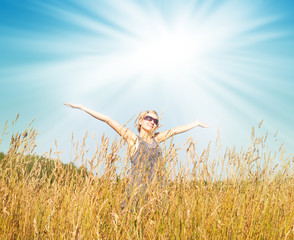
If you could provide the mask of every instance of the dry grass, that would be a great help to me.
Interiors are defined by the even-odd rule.
[[[127,181],[124,168],[117,174],[116,163],[120,157],[121,142],[109,143],[107,138],[103,137],[94,156],[86,159],[85,138],[80,147],[75,143],[76,160],[88,162],[90,171],[79,171],[72,165],[65,167],[58,158],[58,152],[52,155],[57,156],[55,160],[44,158],[37,158],[34,154],[36,131],[32,127],[12,136],[10,148],[0,164],[0,239],[294,239],[294,199],[293,156],[285,156],[284,148],[272,153],[266,148],[267,136],[257,138],[252,130],[252,144],[243,150],[227,149],[221,153],[219,149],[220,139],[216,139],[216,154],[211,158],[211,146],[207,147],[199,157],[196,152],[197,144],[190,139],[185,145],[187,149],[187,158],[192,164],[193,168],[176,170],[175,164],[177,160],[176,147],[172,144],[164,148],[164,158],[168,183],[163,187],[158,187],[155,183],[149,186],[145,194],[137,197],[133,194],[122,211],[121,204],[125,200]],[[97,169],[103,165],[103,175],[96,176]]]

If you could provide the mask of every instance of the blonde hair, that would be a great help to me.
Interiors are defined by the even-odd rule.
[[[155,114],[159,119],[159,117],[158,113],[154,110],[147,110],[145,111],[140,113],[139,118],[138,116],[137,120],[138,118],[137,129],[139,133],[141,129],[141,125],[139,123],[147,114],[151,113]]]

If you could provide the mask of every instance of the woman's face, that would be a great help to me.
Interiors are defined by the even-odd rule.
[[[141,122],[141,129],[143,129],[148,132],[153,132],[157,129],[158,125],[158,122],[159,120],[157,115],[153,113],[147,113],[141,121],[140,124]]]

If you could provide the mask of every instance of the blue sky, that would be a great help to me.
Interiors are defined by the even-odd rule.
[[[7,120],[11,122],[19,112],[20,116],[16,125],[9,128],[10,132],[22,131],[35,118],[33,125],[39,132],[37,152],[41,154],[55,148],[55,139],[58,144],[58,149],[64,153],[60,157],[66,162],[73,160],[73,150],[71,140],[73,132],[75,141],[80,141],[87,130],[91,137],[94,132],[98,140],[104,132],[111,140],[117,135],[105,124],[94,119],[82,112],[64,107],[63,102],[80,103],[110,116],[122,123],[127,123],[132,130],[135,115],[146,109],[154,109],[163,114],[161,130],[166,130],[175,126],[188,123],[198,118],[211,125],[211,129],[195,129],[174,139],[180,146],[190,137],[199,140],[198,148],[200,152],[209,141],[216,139],[218,128],[224,145],[240,147],[250,145],[251,126],[257,127],[263,119],[262,127],[257,132],[262,135],[267,131],[272,138],[278,129],[276,145],[283,143],[289,153],[293,153],[294,147],[293,113],[294,65],[294,2],[289,0],[274,1],[270,0],[228,1],[213,0],[205,1],[195,0],[173,1],[89,1],[44,1],[22,0],[15,1],[1,0],[0,17],[0,104],[1,108],[0,127],[2,128]],[[7,152],[10,138],[7,134],[0,145],[0,151]],[[89,148],[94,149],[97,141],[88,140]]]

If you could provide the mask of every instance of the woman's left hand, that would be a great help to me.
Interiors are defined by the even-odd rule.
[[[81,109],[82,111],[83,105],[79,104],[75,104],[65,103],[63,104],[65,105],[72,108]]]

